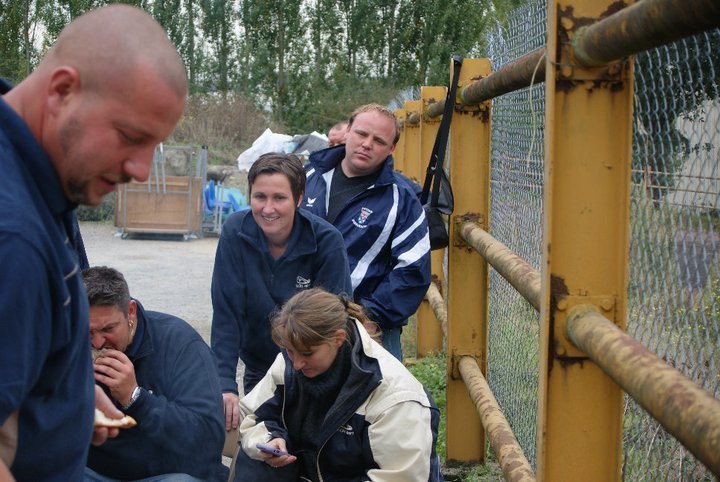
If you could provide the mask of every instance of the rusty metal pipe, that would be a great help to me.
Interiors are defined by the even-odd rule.
[[[426,297],[430,306],[434,313],[437,320],[440,324],[444,337],[447,337],[447,308],[443,298],[436,284],[435,283],[431,283],[426,293]]]
[[[421,116],[419,112],[415,111],[412,112],[407,115],[407,123],[410,125],[416,126],[420,124],[421,120]]]
[[[720,2],[716,0],[694,0],[690,3],[686,0],[644,0],[633,4],[594,24],[579,28],[571,42],[574,55],[579,63],[588,67],[604,65],[618,59],[684,38],[720,26]]]
[[[429,105],[426,114],[428,117],[433,118],[442,116],[444,113],[445,103],[445,99],[436,102]]]
[[[465,222],[461,224],[460,232],[465,241],[482,255],[492,267],[506,279],[536,310],[540,311],[541,297],[541,273],[496,239],[473,222]]]
[[[492,448],[497,457],[506,481],[523,482],[536,481],[535,475],[520,446],[515,437],[475,359],[469,356],[464,356],[459,359],[458,368],[488,436]]]
[[[582,350],[611,378],[716,475],[720,477],[720,401],[662,360],[595,310],[594,306],[583,305],[574,308],[567,314],[566,329],[568,338]]]
[[[545,82],[546,63],[544,59],[545,49],[540,48],[504,66],[497,71],[488,76],[462,88],[460,95],[462,103],[466,105],[475,105],[492,98],[532,85]],[[445,99],[428,105],[426,115],[431,118],[442,116],[445,108]]]
[[[546,69],[545,48],[543,47],[527,54],[504,66],[485,78],[475,82],[462,89],[461,96],[463,104],[473,105],[528,86],[544,82]]]

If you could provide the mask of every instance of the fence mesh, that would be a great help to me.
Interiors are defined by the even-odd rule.
[[[720,395],[720,271],[717,260],[720,241],[720,96],[717,79],[720,72],[720,30],[715,30],[637,55],[635,61],[635,88],[629,266],[628,333],[719,399]],[[493,235],[534,266],[540,268],[542,234],[544,83],[493,99],[490,231]],[[536,466],[536,444],[538,369],[538,314],[501,276],[490,270],[490,322],[488,380],[532,467]],[[626,396],[623,447],[623,480],[712,480],[712,474],[630,398]],[[545,45],[546,2],[532,2],[510,14],[507,27],[496,29],[488,38],[489,56],[495,69]]]
[[[536,85],[493,99],[492,108],[491,199],[490,233],[539,270],[541,258],[543,189],[544,89],[543,78]],[[528,460],[535,467],[535,435],[537,412],[539,331],[538,314],[510,284],[492,269],[490,277],[488,381]],[[512,13],[505,28],[498,28],[488,40],[488,48],[493,69],[497,70],[501,66],[545,45],[546,21],[546,10],[544,2],[532,2]]]

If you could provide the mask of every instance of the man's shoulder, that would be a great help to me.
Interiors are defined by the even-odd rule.
[[[309,226],[316,237],[333,236],[337,235],[341,237],[340,233],[335,226],[325,219],[305,209],[299,209],[298,212]]]
[[[49,219],[43,219],[38,208],[38,204],[41,200],[34,199],[28,187],[23,181],[17,170],[5,164],[3,174],[0,178],[0,234],[4,236],[3,243],[12,241],[16,243],[25,244],[43,253],[50,249],[48,245],[49,238],[48,227]]]
[[[175,341],[184,340],[188,342],[197,341],[204,341],[199,334],[188,322],[174,315],[162,312],[154,311],[145,311],[146,320],[151,329],[156,337],[165,338],[173,338]],[[156,340],[161,343],[163,340]]]
[[[398,185],[404,188],[408,188],[418,199],[422,191],[422,186],[402,173],[398,171],[394,171],[394,176]],[[405,190],[403,188],[403,193]]]

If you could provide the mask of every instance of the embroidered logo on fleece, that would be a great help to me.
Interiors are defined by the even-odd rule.
[[[309,207],[315,206],[314,205],[315,202],[317,198],[318,197],[314,198],[309,198],[308,196],[306,206]]]
[[[362,207],[359,214],[357,218],[353,219],[352,222],[355,226],[361,229],[365,229],[368,227],[366,223],[369,217],[373,212],[373,211],[366,207]]]
[[[348,422],[347,424],[341,425],[338,429],[337,431],[345,435],[352,436],[354,435],[354,430],[352,426]]]
[[[310,286],[311,280],[309,279],[304,278],[301,276],[297,276],[296,281],[296,288],[305,289],[309,288]]]

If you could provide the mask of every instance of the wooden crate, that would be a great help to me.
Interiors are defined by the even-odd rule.
[[[179,176],[164,176],[164,185],[161,177],[158,183],[153,175],[148,182],[133,182],[116,186],[115,209],[115,226],[121,229],[123,233],[142,232],[152,233],[201,234],[202,204],[202,181],[199,177]]]

